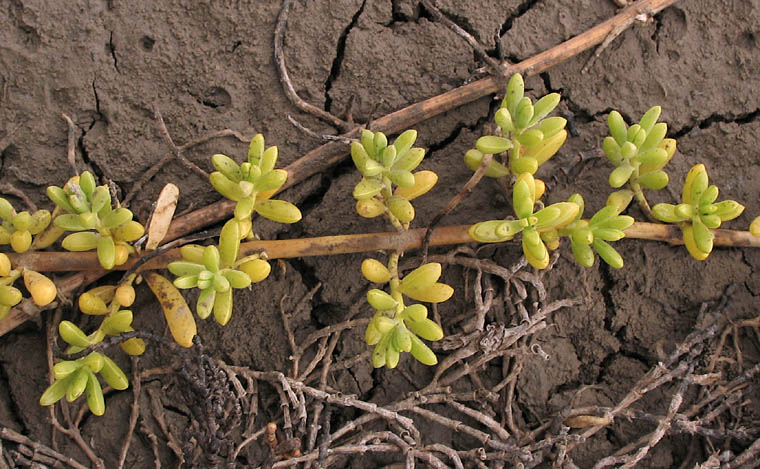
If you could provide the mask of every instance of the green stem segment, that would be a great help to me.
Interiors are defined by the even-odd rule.
[[[506,162],[506,166],[511,169],[511,163],[515,160],[520,158],[521,149],[521,145],[517,138],[516,134],[512,139],[512,147],[509,151],[509,162]]]
[[[9,276],[5,277],[0,281],[0,285],[12,285],[17,279],[21,277],[22,273],[22,270],[16,269],[10,271]]]
[[[660,221],[655,217],[649,204],[644,194],[641,186],[637,180],[632,177],[629,181],[629,188],[633,191],[635,199],[639,207],[649,221],[656,223],[660,223]]]
[[[394,316],[395,318],[404,310],[405,306],[403,300],[403,296],[399,289],[400,285],[400,278],[398,268],[398,262],[403,251],[396,250],[391,253],[388,262],[387,266],[391,274],[391,278],[389,282],[390,288],[390,294],[397,303],[396,310]]]
[[[389,207],[388,202],[392,196],[390,188],[392,183],[388,177],[383,177],[383,183],[384,187],[381,191],[383,202],[386,208],[385,212],[389,219],[392,225],[397,231],[401,232],[406,231],[406,229],[398,218],[391,212]]]

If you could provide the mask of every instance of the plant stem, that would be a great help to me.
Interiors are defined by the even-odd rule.
[[[421,248],[426,229],[421,228],[400,232],[368,233],[362,234],[329,236],[283,240],[260,240],[241,243],[239,256],[243,257],[266,251],[269,259],[280,259],[355,253],[383,250],[388,251],[402,251]],[[14,266],[45,272],[83,272],[91,275],[100,272],[104,272],[100,266],[95,252],[30,252],[23,254],[8,253]],[[675,245],[683,244],[679,226],[672,224],[636,222],[624,232],[627,238],[666,242]],[[430,240],[430,246],[438,246],[474,243],[467,232],[471,225],[442,226],[433,230]],[[748,231],[717,229],[712,231],[715,235],[714,246],[760,247],[760,238],[754,236]],[[165,268],[169,262],[182,259],[178,248],[155,257],[141,267],[140,271]],[[139,259],[131,258],[127,263],[116,267],[112,270],[126,270]],[[65,280],[66,286],[70,282]]]
[[[512,138],[512,142],[513,146],[509,151],[509,161],[505,162],[505,166],[511,169],[512,168],[512,164],[515,160],[519,159],[521,151],[521,145],[516,136]]]
[[[654,223],[659,223],[658,219],[655,217],[647,200],[644,194],[641,186],[638,181],[629,180],[629,188],[633,191],[635,199],[639,207],[644,214],[647,218],[649,220]]]
[[[421,228],[400,233],[394,232],[331,236],[288,240],[254,241],[241,244],[240,257],[266,251],[270,259],[353,253],[382,250],[397,251],[421,248],[427,229]],[[24,254],[8,253],[14,266],[45,272],[78,272],[55,281],[60,294],[69,294],[84,284],[88,284],[106,273],[98,263],[96,252],[28,252]],[[676,245],[683,244],[679,226],[655,223],[636,222],[625,231],[627,238],[661,241]],[[748,231],[719,229],[712,230],[715,235],[713,246],[751,247],[760,248],[760,238],[754,236]],[[474,242],[468,235],[469,224],[436,228],[430,238],[430,246],[454,245]],[[31,317],[18,308],[14,308],[8,317],[0,321],[0,337]],[[142,266],[142,270],[165,268],[169,262],[182,259],[178,248],[157,256]],[[127,270],[139,259],[133,258],[123,265],[117,267],[113,270]]]
[[[383,181],[384,187],[381,192],[382,199],[386,209],[385,213],[394,228],[399,232],[403,232],[407,230],[400,221],[390,210],[388,203],[392,195],[390,188],[392,183],[388,177],[383,177]]]
[[[388,263],[388,268],[391,274],[391,278],[389,283],[390,287],[390,294],[398,303],[394,314],[394,318],[404,309],[403,296],[399,289],[400,283],[400,278],[398,270],[398,265],[400,257],[403,251],[397,250],[391,253]]]

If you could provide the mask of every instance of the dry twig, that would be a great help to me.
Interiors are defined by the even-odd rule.
[[[70,117],[63,113],[62,112],[61,117],[66,121],[68,130],[67,143],[67,160],[72,169],[73,173],[72,176],[78,175],[79,173],[76,163],[75,156],[76,134],[76,127],[74,123]]]
[[[139,362],[139,357],[131,357],[132,369],[132,387],[133,399],[131,407],[130,417],[128,427],[123,445],[120,453],[118,467],[119,469],[123,468],[129,449],[139,415],[139,398],[141,390],[141,386]]]
[[[6,427],[0,427],[0,440],[12,441],[20,445],[23,445],[33,449],[35,453],[39,453],[66,464],[76,469],[86,469],[88,468],[77,461],[46,446],[23,435],[18,433],[11,429]],[[2,456],[2,452],[0,450],[0,457]]]
[[[423,5],[431,14],[434,20],[440,22],[450,29],[456,34],[465,40],[481,59],[486,62],[493,73],[498,74],[503,73],[503,68],[498,61],[489,56],[481,44],[470,34],[450,19],[434,4],[433,0],[422,0]]]
[[[343,132],[351,129],[351,124],[338,118],[330,113],[306,102],[298,96],[289,77],[286,66],[283,48],[289,10],[292,0],[283,0],[282,4],[275,28],[274,41],[274,57],[279,77],[285,93],[290,102],[301,110],[315,116]]]
[[[9,183],[0,184],[0,193],[8,194],[17,197],[23,201],[23,202],[29,210],[29,211],[33,212],[37,211],[37,207],[35,203],[21,190],[15,187]]]

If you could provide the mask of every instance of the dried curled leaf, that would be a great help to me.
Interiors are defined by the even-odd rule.
[[[169,183],[164,186],[157,199],[155,208],[148,229],[148,238],[145,249],[152,250],[156,249],[162,241],[167,233],[176,208],[179,194],[179,190],[176,185]]]
[[[565,420],[565,424],[571,428],[584,428],[594,426],[604,426],[609,425],[612,421],[612,417],[601,417],[589,415],[579,415],[577,416],[570,417]]]

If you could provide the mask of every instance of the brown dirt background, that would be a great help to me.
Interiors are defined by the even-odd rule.
[[[77,126],[78,166],[116,183],[124,195],[147,169],[170,151],[156,129],[152,110],[157,106],[178,145],[225,127],[251,136],[260,131],[279,150],[282,167],[321,144],[286,121],[289,114],[316,132],[335,133],[319,120],[299,112],[285,97],[274,68],[272,37],[280,2],[208,1],[148,2],[5,0],[0,3],[0,137],[16,129],[0,156],[0,183],[12,183],[47,208],[43,195],[46,185],[62,185],[70,174],[66,161],[66,125],[59,114],[70,114]],[[760,2],[743,0],[680,1],[645,24],[637,24],[618,37],[584,75],[579,72],[592,52],[587,52],[525,82],[533,98],[553,90],[563,93],[559,111],[571,120],[578,131],[539,175],[550,182],[549,202],[564,200],[574,191],[583,193],[589,211],[604,204],[608,167],[600,158],[574,164],[593,155],[606,133],[606,115],[617,108],[630,123],[655,103],[661,105],[670,136],[678,137],[680,154],[669,165],[673,190],[650,195],[653,201],[671,201],[689,167],[704,161],[722,196],[743,202],[748,210],[727,227],[743,229],[760,213],[760,119]],[[530,426],[566,407],[579,388],[590,385],[578,405],[611,405],[658,360],[655,347],[680,341],[693,329],[701,304],[718,300],[733,286],[725,313],[736,319],[756,316],[760,251],[718,248],[705,263],[692,260],[683,248],[626,239],[617,245],[627,264],[620,272],[598,265],[584,271],[563,255],[546,279],[551,298],[584,297],[584,306],[560,311],[537,339],[551,360],[528,360],[519,378],[516,397],[518,419]],[[481,65],[466,43],[428,15],[417,2],[404,0],[332,0],[292,4],[284,52],[295,89],[304,100],[340,115],[354,98],[353,117],[360,123],[464,84]],[[277,265],[271,279],[235,296],[237,309],[225,329],[207,320],[199,329],[209,355],[260,370],[288,370],[290,351],[277,307],[284,294],[291,306],[320,281],[323,286],[305,309],[292,319],[297,337],[340,320],[366,284],[358,272],[362,254],[292,260]],[[616,13],[611,0],[490,0],[479,2],[437,1],[440,9],[494,52],[497,42],[510,60],[522,60],[582,32]],[[0,339],[0,424],[51,445],[47,412],[36,404],[47,383],[44,328],[30,321]],[[419,200],[415,226],[425,226],[470,176],[461,158],[483,131],[499,101],[488,97],[419,124],[419,144],[429,149],[424,168],[439,172],[437,194]],[[283,193],[305,214],[302,222],[288,227],[263,222],[258,232],[266,239],[387,231],[382,222],[362,220],[354,213],[351,189],[358,179],[347,161]],[[331,387],[378,404],[424,386],[431,373],[405,356],[398,371],[373,370],[369,362],[330,375]],[[172,162],[145,186],[130,207],[142,222],[149,216],[152,202],[166,182],[180,187],[179,211],[200,207],[218,199],[210,184]],[[84,418],[83,435],[113,468],[127,425],[131,392],[109,396],[104,418]],[[504,217],[511,212],[494,181],[485,181],[443,223],[459,224]],[[585,468],[641,433],[617,424],[577,450],[575,462]],[[187,151],[188,159],[210,171],[210,155],[220,152],[241,159],[247,145],[230,138],[213,140]],[[678,467],[686,452],[683,437],[668,437],[646,458],[644,467]],[[144,286],[138,290],[136,327],[164,333],[163,319]],[[146,384],[164,392],[164,407],[179,432],[187,423],[187,409],[176,389],[157,381]],[[153,466],[150,442],[135,434],[126,467]],[[345,334],[336,351],[336,360],[362,352],[363,329]],[[460,294],[439,309],[444,320],[472,307]],[[520,256],[515,245],[492,250],[494,260],[509,266]],[[261,397],[262,413],[274,419],[279,411],[272,389],[264,389]],[[376,467],[394,459],[366,457],[342,462],[347,467]],[[453,432],[431,426],[426,438],[455,445]],[[87,460],[72,442],[58,436],[59,450],[83,462]],[[142,366],[154,366],[172,357],[151,349]],[[744,342],[745,359],[757,363],[758,343],[749,339]],[[445,279],[463,291],[462,271],[451,267]],[[661,394],[649,397],[643,404],[664,411]],[[247,463],[261,465],[264,441]],[[175,465],[174,455],[162,448],[162,463]],[[756,400],[744,412],[758,412]],[[335,414],[336,423],[350,416]]]

